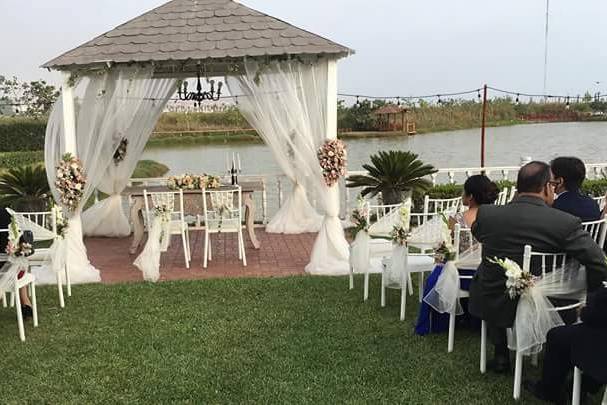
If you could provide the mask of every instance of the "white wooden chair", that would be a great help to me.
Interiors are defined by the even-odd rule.
[[[603,218],[597,221],[583,222],[582,225],[583,229],[587,231],[591,236],[596,243],[602,248],[604,247],[607,233],[607,218]]]
[[[30,266],[43,266],[49,264],[49,258],[50,246],[58,236],[57,231],[57,219],[54,211],[31,212],[16,212],[9,208],[6,208],[7,212],[13,217],[19,227],[23,231],[28,230],[32,232],[35,244],[42,242],[50,245],[45,248],[40,248],[36,247],[33,255],[28,258]],[[72,296],[71,285],[71,279],[69,269],[66,265],[62,274],[56,273],[59,302],[61,308],[65,308],[65,303],[63,291],[63,282],[65,281],[68,297]]]
[[[238,243],[238,259],[243,261],[243,266],[247,266],[244,240],[242,230],[242,192],[240,186],[234,186],[226,190],[202,190],[202,193],[205,234],[203,250],[203,267],[207,269],[207,264],[208,260],[212,260],[212,252],[210,234],[229,233],[237,233]]]
[[[471,229],[467,228],[462,228],[460,224],[455,224],[454,231],[454,238],[453,247],[455,254],[455,262],[457,263],[460,258],[460,253],[462,234],[467,235],[470,241],[474,240]],[[449,316],[448,343],[448,352],[451,353],[454,348],[454,342],[455,326],[456,314],[452,313]],[[469,291],[460,288],[458,294],[458,298],[469,298]],[[459,274],[459,280],[470,280],[474,277],[470,275],[463,275]]]
[[[38,327],[38,318],[36,294],[35,283],[35,277],[31,273],[27,272],[19,279],[17,273],[14,277],[14,280],[11,282],[7,291],[0,291],[0,296],[2,299],[4,308],[8,308],[8,303],[6,293],[9,292],[11,296],[11,306],[15,307],[17,315],[17,320],[19,336],[21,341],[25,341],[25,332],[23,316],[21,306],[21,300],[19,290],[24,287],[28,287],[31,298],[33,317],[33,323],[34,327]],[[6,254],[2,254],[0,261],[4,261],[8,259]],[[0,229],[0,233],[9,233],[8,229]]]
[[[503,205],[507,204],[509,195],[509,189],[507,188],[503,188],[499,193],[497,198],[494,203],[496,205]]]
[[[171,212],[171,218],[169,228],[169,238],[173,235],[179,235],[181,236],[186,268],[190,268],[191,254],[189,236],[188,226],[185,220],[183,197],[183,190],[167,192],[148,192],[144,189],[144,198],[147,223],[150,224],[153,222],[154,214],[153,210],[157,207],[166,206]],[[178,200],[176,208],[175,199],[176,195]]]
[[[596,201],[601,211],[602,211],[605,209],[606,201],[606,196],[604,195],[602,196],[596,197],[592,197],[593,200]]]
[[[427,194],[424,198],[424,222],[430,219],[434,215],[441,213],[450,214],[454,214],[460,211],[462,207],[462,197],[451,198],[447,199],[432,199]]]
[[[541,270],[542,278],[546,273],[555,271],[564,267],[567,262],[567,255],[564,253],[547,253],[533,252],[532,247],[526,244],[524,251],[523,265],[522,267],[523,271],[530,271],[531,261],[533,257],[539,258],[541,266]],[[517,351],[515,357],[515,363],[513,397],[517,401],[520,397],[522,381],[523,354]],[[487,330],[485,321],[482,321],[481,332],[481,360],[480,369],[483,374],[486,370],[486,336]],[[582,302],[577,302],[573,304],[554,308],[553,310],[557,312],[566,311],[578,308],[582,305]],[[532,361],[536,362],[536,357],[534,356]]]
[[[578,367],[574,367],[574,374],[572,396],[572,405],[580,405],[581,394],[582,372]],[[606,387],[601,404],[602,405],[607,405],[607,389]]]
[[[516,187],[512,186],[510,189],[509,195],[508,196],[507,203],[509,203],[515,198],[517,191]]]
[[[392,217],[396,220],[398,219],[397,212],[400,208],[402,204],[384,205],[373,205],[368,202],[366,203],[367,213],[367,223],[369,227],[369,232],[370,236],[389,236],[391,229],[397,223],[387,223],[380,229],[373,225],[378,223],[383,218],[387,219]],[[385,239],[371,238],[369,242],[369,256],[370,260],[374,260],[381,259],[392,252],[392,241]],[[363,301],[368,300],[369,288],[369,273],[383,273],[381,266],[374,269],[366,269],[364,276]],[[350,289],[353,289],[353,270],[350,266]]]

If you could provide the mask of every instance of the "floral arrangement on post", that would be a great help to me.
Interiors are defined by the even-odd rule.
[[[360,195],[357,200],[357,208],[353,209],[351,216],[351,221],[354,225],[350,230],[352,238],[356,238],[356,235],[361,231],[368,231],[369,225],[367,219],[368,213],[368,209],[366,204],[363,198]]]
[[[128,143],[128,139],[124,138],[122,138],[119,145],[116,150],[113,157],[114,163],[116,166],[125,159],[127,151]]]
[[[81,161],[70,153],[66,153],[60,161],[56,169],[56,179],[55,184],[60,195],[60,201],[68,210],[72,212],[76,210],[83,196],[84,187],[87,180],[84,174]]]
[[[326,186],[330,187],[337,183],[340,177],[346,175],[347,155],[345,144],[340,140],[335,139],[331,140],[327,140],[319,149],[317,154]]]
[[[14,258],[23,257],[27,257],[33,254],[33,248],[30,243],[26,242],[22,239],[21,231],[18,226],[14,219],[12,219],[9,228],[8,242],[6,248],[6,254]]]
[[[506,287],[510,300],[520,296],[527,291],[527,290],[535,285],[535,277],[528,271],[523,271],[515,261],[507,258],[503,259],[498,259],[496,257],[489,261],[498,265],[504,269],[507,278],[506,283]]]

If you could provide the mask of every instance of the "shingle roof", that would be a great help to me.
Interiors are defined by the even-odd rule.
[[[307,54],[331,54],[345,56],[354,52],[334,42],[242,5],[232,0],[173,0],[122,25],[44,64],[45,68],[55,68],[111,62],[119,63],[149,61],[175,61],[264,56]]]

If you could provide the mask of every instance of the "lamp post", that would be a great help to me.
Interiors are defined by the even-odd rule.
[[[481,164],[481,168],[485,168],[485,131],[486,121],[487,99],[487,87],[486,83],[483,87],[483,98],[482,111],[481,134],[481,158],[480,156]]]

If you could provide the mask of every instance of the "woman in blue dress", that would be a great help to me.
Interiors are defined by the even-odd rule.
[[[498,196],[499,192],[497,185],[484,175],[475,175],[468,178],[465,183],[462,198],[462,203],[468,209],[449,218],[449,223],[451,230],[457,224],[466,229],[470,228],[476,219],[479,206],[485,204],[494,204]],[[448,330],[449,314],[442,314],[436,311],[428,304],[422,300],[415,329],[416,334],[421,335],[444,332]],[[442,271],[443,267],[443,263],[438,263],[426,281],[424,288],[424,297],[433,289],[437,282]],[[470,233],[462,233],[462,238],[460,241],[460,256],[475,248],[475,242],[472,238]],[[463,269],[459,268],[460,275],[466,275],[470,276],[474,274],[475,269]],[[460,287],[466,291],[469,286],[469,280],[462,280]]]

